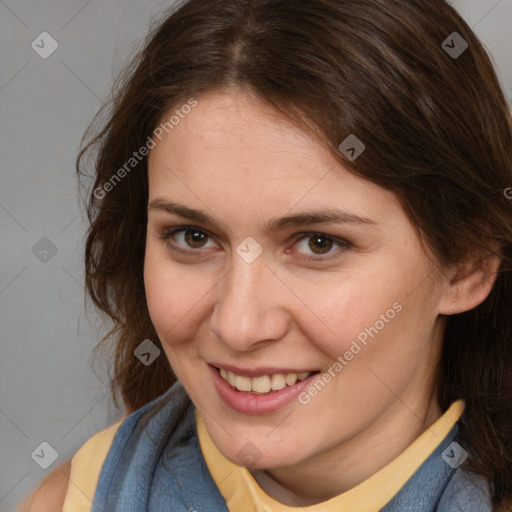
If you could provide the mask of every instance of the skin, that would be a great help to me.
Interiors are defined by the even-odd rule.
[[[71,458],[51,471],[39,485],[28,495],[24,499],[19,505],[15,512],[51,512],[62,511],[67,491],[71,469]]]
[[[394,194],[350,173],[322,144],[277,115],[268,107],[237,89],[198,96],[198,105],[150,151],[148,159],[149,201],[164,199],[208,212],[216,220],[216,225],[205,224],[155,209],[149,209],[144,275],[147,300],[152,320],[173,369],[202,416],[210,436],[223,455],[236,464],[243,465],[236,453],[250,440],[262,454],[250,470],[263,490],[282,503],[293,506],[316,504],[347,491],[370,477],[399,455],[442,414],[436,400],[434,373],[448,315],[456,298],[455,313],[470,309],[485,299],[495,280],[475,271],[458,280],[455,268],[434,270],[417,235]],[[305,406],[296,400],[274,413],[258,416],[236,413],[222,402],[212,383],[207,364],[209,360],[243,367],[268,366],[327,371],[365,328],[372,326],[396,301],[402,305],[402,310]],[[269,219],[321,207],[342,208],[375,221],[375,225],[319,223],[269,234],[262,227]],[[202,242],[188,243],[183,230],[167,241],[161,238],[169,229],[190,224],[208,235]],[[235,250],[250,235],[264,250],[250,265]],[[309,232],[324,234],[332,243],[330,250],[308,245],[315,237],[300,235]],[[171,251],[172,246],[182,247],[186,255]],[[337,245],[336,239],[348,240],[350,246]],[[308,255],[318,260],[307,262]]]

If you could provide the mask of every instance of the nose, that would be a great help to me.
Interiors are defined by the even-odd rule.
[[[260,347],[269,342],[274,342],[284,337],[289,328],[290,315],[287,306],[292,301],[290,292],[269,266],[263,253],[253,263],[248,263],[235,252],[231,269],[221,280],[216,288],[215,303],[210,321],[211,330],[221,342],[236,352],[250,351]]]

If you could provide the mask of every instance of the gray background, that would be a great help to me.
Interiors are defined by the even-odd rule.
[[[140,44],[151,22],[171,2],[163,0],[6,0],[0,3],[0,154],[1,158],[0,219],[2,239],[0,285],[0,320],[2,328],[0,369],[0,512],[13,511],[23,496],[56,466],[71,456],[90,436],[114,422],[122,413],[114,409],[109,397],[106,365],[99,360],[92,369],[91,350],[105,331],[101,320],[92,307],[84,309],[83,268],[83,237],[86,229],[85,216],[80,205],[74,162],[82,133],[101,104],[110,94],[113,77],[135,44]],[[453,0],[456,6],[481,38],[491,54],[508,97],[512,98],[512,0]],[[41,468],[30,455],[45,440],[58,452],[58,459],[47,469]],[[58,49],[46,59],[41,58],[30,45],[45,30],[58,42]],[[40,240],[45,237],[50,240],[57,252],[34,254],[33,247],[47,249],[49,242]]]

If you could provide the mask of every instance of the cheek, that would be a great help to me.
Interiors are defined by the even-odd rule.
[[[303,294],[305,298],[300,304],[301,311],[295,314],[295,320],[300,324],[300,328],[319,349],[333,359],[350,349],[353,341],[358,339],[363,342],[370,337],[364,329],[374,325],[376,321],[380,321],[380,315],[390,309],[389,316],[394,316],[393,303],[396,299],[396,294],[389,293],[389,289],[377,289],[374,280],[367,280],[358,275],[339,279],[339,282],[335,282],[325,286],[313,287]]]
[[[192,271],[183,271],[184,266],[179,267],[175,264],[158,256],[147,250],[144,268],[144,278],[146,298],[150,317],[160,339],[165,344],[177,344],[186,340],[192,335],[198,324],[197,318],[202,312],[201,308],[202,304],[201,298],[208,292],[207,280]]]

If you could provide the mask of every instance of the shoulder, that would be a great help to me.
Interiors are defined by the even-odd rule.
[[[100,475],[104,462],[111,447],[116,434],[126,418],[122,417],[119,421],[89,438],[77,452],[72,459],[70,471],[70,480],[65,498],[63,512],[70,510],[90,510]]]
[[[121,436],[120,440],[129,437],[134,424],[147,413],[158,415],[159,410],[166,405],[166,398],[172,398],[167,405],[180,406],[184,401],[179,380],[167,392],[148,403],[136,411],[126,414],[116,423],[90,437],[79,449],[72,458],[64,462],[45,477],[32,492],[21,503],[16,512],[65,512],[69,510],[80,510],[83,502],[83,510],[89,509],[96,490],[101,470],[118,432]]]
[[[71,467],[71,458],[56,468],[33,490],[31,494],[26,497],[17,510],[17,512],[55,512],[62,511],[67,491]]]
[[[77,451],[72,458],[64,462],[50,473],[23,501],[16,512],[64,512],[71,507],[75,510],[81,507],[85,510],[89,510],[103,463],[116,433],[125,418],[124,417],[116,423],[90,437]]]
[[[484,478],[465,471],[459,467],[453,474],[445,489],[439,502],[437,510],[440,512],[457,512],[469,510],[477,512],[490,512],[493,510],[492,506],[490,489],[487,482]]]

